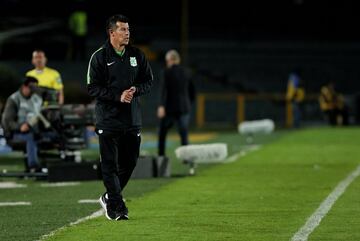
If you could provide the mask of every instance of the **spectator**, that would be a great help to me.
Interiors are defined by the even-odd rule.
[[[46,66],[47,60],[44,50],[35,50],[32,54],[32,63],[36,69],[31,70],[26,73],[26,76],[30,76],[36,78],[38,81],[39,88],[40,86],[42,90],[42,96],[44,100],[45,104],[57,104],[62,105],[64,102],[64,98],[63,85],[61,77],[58,71],[55,70]],[[51,94],[54,93],[54,95]]]
[[[320,108],[324,114],[326,120],[328,121],[330,125],[348,125],[348,108],[345,103],[343,95],[340,94],[336,92],[334,82],[330,81],[325,85],[321,88],[319,99]]]
[[[5,131],[5,135],[8,139],[18,141],[24,141],[26,144],[27,162],[27,166],[31,172],[37,171],[40,169],[40,165],[37,154],[37,145],[35,139],[35,133],[37,129],[37,117],[39,116],[42,104],[42,98],[38,95],[33,93],[38,83],[37,79],[30,77],[26,77],[19,90],[14,93],[7,99],[2,118],[2,125]]]
[[[79,2],[77,7],[76,7],[75,11],[73,11],[69,18],[69,23],[68,21],[71,37],[71,41],[72,43],[69,50],[71,57],[72,60],[85,60],[86,56],[86,46],[87,24],[87,14],[83,5],[85,3]]]

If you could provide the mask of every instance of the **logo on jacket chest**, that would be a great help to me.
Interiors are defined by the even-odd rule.
[[[130,64],[132,67],[136,67],[137,66],[137,62],[136,57],[130,57]]]

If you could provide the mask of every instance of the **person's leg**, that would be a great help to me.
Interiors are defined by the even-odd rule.
[[[177,118],[178,126],[178,130],[181,140],[181,144],[182,146],[187,145],[189,144],[188,135],[188,128],[190,119],[190,115],[189,113],[187,114],[181,115]],[[188,164],[190,169],[189,168],[189,173],[190,175],[194,175],[195,173],[195,168],[196,164],[192,161],[188,160],[183,160],[184,165],[185,164]]]
[[[166,136],[168,131],[171,127],[173,124],[173,118],[169,116],[166,116],[160,120],[160,123],[158,135],[158,155],[161,156],[165,156],[166,148]]]
[[[332,109],[333,110],[329,110],[329,121],[330,125],[335,126],[337,123],[336,124],[337,120],[336,121],[337,117],[337,111]]]
[[[121,194],[121,189],[119,179],[117,173],[117,162],[116,164],[117,156],[117,152],[116,141],[112,136],[110,136],[103,133],[99,135],[100,156],[101,162],[101,166],[103,182],[107,192],[109,201],[111,203],[118,203],[122,199]]]
[[[330,115],[328,110],[324,111],[323,112],[323,118],[325,122],[329,124],[330,122]]]
[[[181,140],[181,145],[188,145],[189,141],[188,140],[188,129],[190,118],[190,114],[185,114],[183,115],[179,115],[181,116],[177,119],[178,123],[178,130]]]
[[[296,128],[299,128],[300,126],[301,116],[301,112],[299,104],[297,102],[293,102],[292,106],[293,110],[294,125],[292,125]]]
[[[39,163],[37,153],[38,147],[37,149],[37,144],[35,140],[34,135],[32,132],[27,132],[29,133],[18,133],[14,134],[14,140],[21,140],[26,142],[26,149],[28,165],[29,168],[37,168],[39,167]]]
[[[127,184],[136,165],[139,154],[141,138],[140,130],[130,130],[132,131],[127,131],[122,135],[117,138],[117,145],[119,153],[118,154],[118,174],[120,183],[121,191],[124,189]]]
[[[349,110],[347,106],[344,106],[342,110],[341,109],[341,113],[343,121],[343,125],[345,126],[349,125]]]

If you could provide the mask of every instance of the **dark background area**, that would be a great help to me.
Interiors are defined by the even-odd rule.
[[[226,38],[235,38],[239,40],[298,40],[351,41],[358,40],[359,35],[357,29],[360,17],[355,1],[295,0],[265,1],[256,0],[248,1],[239,1],[224,0],[217,2],[193,1],[188,2],[190,36],[195,37]],[[40,0],[36,1],[14,0],[1,0],[1,28],[12,28],[7,23],[20,24],[28,24],[21,21],[27,19],[34,22],[51,19],[66,18],[76,7],[82,7],[88,12],[90,31],[95,32],[101,31],[108,16],[117,13],[122,13],[128,16],[133,26],[160,29],[173,29],[175,33],[179,32],[175,29],[180,27],[181,7],[181,1],[77,1],[73,0],[53,1]],[[162,32],[162,35],[174,37],[173,32]],[[153,38],[153,34],[145,37]]]
[[[330,80],[335,81],[338,91],[344,93],[352,106],[352,110],[356,112],[360,86],[360,38],[358,25],[360,21],[359,9],[355,1],[321,1],[299,0],[263,1],[258,0],[238,1],[223,0],[210,2],[200,1],[188,1],[188,20],[187,31],[188,35],[187,64],[193,71],[198,92],[239,93],[285,93],[289,74],[295,67],[301,70],[307,93],[319,93],[320,87]],[[170,48],[181,50],[183,1],[77,1],[73,0],[49,1],[2,0],[0,4],[0,71],[7,73],[0,78],[1,83],[9,83],[9,79],[20,81],[26,71],[32,68],[30,61],[32,49],[41,48],[45,50],[49,59],[49,66],[57,69],[62,75],[65,86],[66,101],[71,103],[78,102],[87,103],[91,101],[87,95],[85,81],[87,62],[91,54],[106,40],[105,27],[106,19],[113,14],[122,13],[130,18],[131,38],[132,43],[143,48],[153,55],[151,63],[155,76],[154,89],[150,96],[145,98],[148,105],[155,109],[158,97],[158,83],[164,66],[163,55]],[[68,57],[69,40],[68,19],[73,10],[83,8],[88,13],[88,33],[86,42],[87,59],[82,61],[71,61]],[[51,22],[55,22],[55,27],[29,34],[21,34],[1,41],[1,34],[16,29]],[[13,92],[16,81],[9,85],[9,92]],[[0,93],[0,98],[4,98],[9,93]]]

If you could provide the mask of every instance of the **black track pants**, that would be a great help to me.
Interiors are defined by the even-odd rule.
[[[96,132],[99,137],[100,152],[102,173],[104,185],[110,202],[119,202],[122,198],[121,191],[123,190],[128,182],[135,167],[139,154],[140,143],[141,141],[140,130],[131,130],[115,132],[109,132],[105,130],[101,130],[97,129]]]

